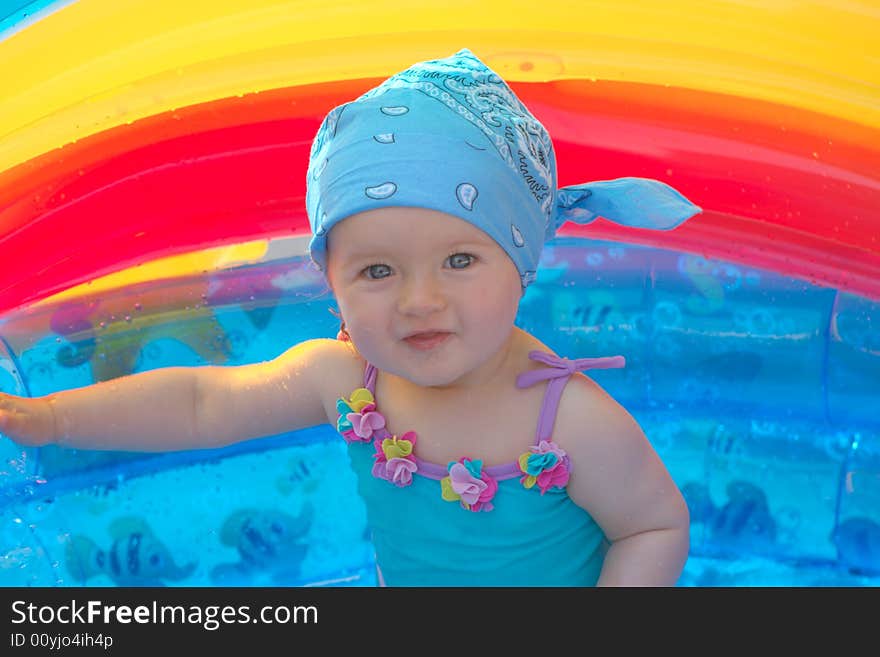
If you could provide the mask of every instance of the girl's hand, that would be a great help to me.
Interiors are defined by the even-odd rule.
[[[0,392],[0,434],[11,439],[17,443],[27,446],[42,446],[51,443],[55,435],[55,421],[53,411],[47,398],[31,398],[15,396]]]

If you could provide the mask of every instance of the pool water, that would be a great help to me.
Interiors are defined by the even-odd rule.
[[[0,543],[7,547],[0,563],[0,582],[6,586],[140,586],[375,586],[374,560],[363,505],[358,495],[343,442],[330,427],[321,427],[200,454],[186,453],[151,456],[126,472],[117,465],[103,466],[56,483],[35,479],[9,499],[0,516]],[[834,491],[817,489],[810,496],[786,486],[765,486],[767,508],[744,505],[724,523],[694,517],[691,554],[679,583],[683,586],[877,586],[880,575],[840,564],[833,535]],[[681,487],[698,480],[698,471],[687,473],[696,452],[682,446],[696,443],[694,436],[677,433],[656,446]],[[114,568],[110,554],[114,547],[127,557],[129,536],[137,532],[151,537],[157,548],[143,547],[140,568],[127,568],[125,558]],[[762,468],[744,456],[724,473],[728,482],[756,480]],[[668,419],[660,417],[640,421],[647,434],[669,436]],[[823,479],[822,469],[794,463],[806,488]],[[68,546],[74,542],[88,547],[72,554]],[[722,508],[732,502],[719,494],[716,504]],[[162,562],[149,566],[150,557],[160,553]],[[12,458],[7,467],[23,467],[23,461]],[[180,578],[174,574],[194,564],[192,571]],[[303,509],[309,504],[318,512],[308,517]]]
[[[692,519],[691,551],[680,586],[875,586],[880,584],[880,427],[876,417],[880,345],[870,323],[877,303],[750,268],[657,249],[562,238],[546,250],[538,279],[523,300],[517,322],[564,356],[626,355],[627,368],[589,373],[634,415],[687,497]],[[0,586],[374,586],[376,577],[366,518],[342,440],[330,426],[263,438],[216,450],[154,454],[80,451],[51,447],[27,451],[4,439],[0,445]],[[159,281],[40,307],[0,318],[0,391],[36,396],[168,365],[241,364],[273,357],[297,341],[336,333],[333,300],[300,254],[184,280]]]

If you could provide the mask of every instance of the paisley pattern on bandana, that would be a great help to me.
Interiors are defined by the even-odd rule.
[[[326,268],[327,234],[337,222],[368,207],[412,205],[442,211],[467,221],[496,239],[517,267],[523,288],[534,282],[543,247],[565,221],[586,224],[600,216],[621,225],[669,231],[701,210],[669,185],[655,180],[632,177],[582,183],[557,189],[556,156],[550,134],[516,95],[510,86],[466,47],[448,57],[416,63],[327,114],[312,143],[306,178],[306,208],[312,231],[309,252],[317,269]]]
[[[418,91],[440,102],[481,130],[507,165],[519,174],[529,188],[545,219],[545,226],[549,225],[554,199],[554,174],[550,135],[518,98],[502,78],[489,69],[466,48],[449,58],[422,62],[399,73],[362,95],[358,100],[364,100],[403,87]],[[469,75],[463,75],[463,70],[469,71]]]

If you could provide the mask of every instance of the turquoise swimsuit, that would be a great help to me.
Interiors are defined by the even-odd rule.
[[[364,387],[353,392],[350,399],[339,399],[337,429],[349,443],[348,452],[358,479],[358,489],[365,502],[377,558],[385,582],[391,586],[591,586],[596,583],[603,562],[604,534],[589,514],[570,499],[565,488],[571,470],[568,455],[552,441],[552,429],[563,388],[574,371],[592,368],[623,367],[623,357],[568,360],[535,350],[528,356],[550,367],[520,374],[516,385],[522,389],[542,380],[549,380],[539,416],[535,444],[514,463],[484,467],[480,461],[463,458],[445,466],[420,460],[413,452],[418,438],[413,431],[396,437],[388,432],[374,397],[377,369],[368,362],[364,375]]]

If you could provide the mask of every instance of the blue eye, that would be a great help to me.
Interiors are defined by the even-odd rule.
[[[450,266],[454,269],[463,269],[468,267],[474,262],[474,256],[464,253],[457,253],[452,255],[448,259]]]
[[[367,278],[372,280],[381,279],[390,276],[391,271],[389,265],[379,264],[375,264],[367,267],[362,271],[367,275]]]

